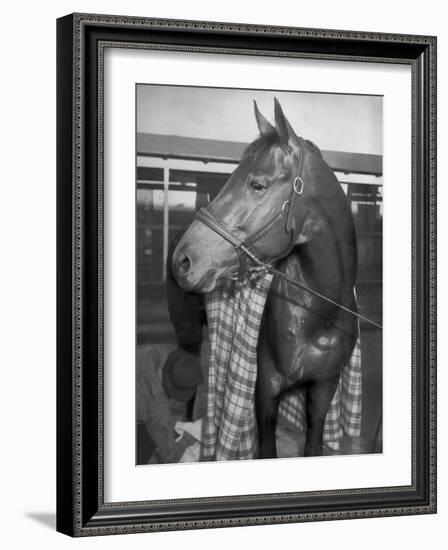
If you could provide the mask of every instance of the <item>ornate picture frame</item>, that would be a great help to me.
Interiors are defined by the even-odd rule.
[[[57,255],[58,331],[57,370],[57,530],[71,536],[83,536],[280,523],[436,513],[436,37],[282,27],[85,14],[73,14],[57,20]],[[407,485],[285,492],[162,499],[153,499],[149,488],[146,500],[105,502],[104,455],[104,318],[105,314],[104,267],[105,208],[104,198],[104,52],[111,47],[130,51],[149,49],[171,52],[195,52],[280,58],[405,65],[411,68],[412,128],[411,164],[412,184],[412,271],[409,275],[412,289],[412,352],[409,358],[411,377],[411,483]]]

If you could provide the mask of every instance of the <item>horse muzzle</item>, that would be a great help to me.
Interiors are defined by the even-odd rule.
[[[174,276],[180,287],[184,290],[190,292],[206,292],[210,291],[214,288],[216,281],[216,270],[208,270],[204,273],[198,273],[197,264],[198,266],[198,257],[189,249],[183,249],[173,255],[172,266]]]
[[[237,270],[239,263],[238,256],[232,246],[199,222],[193,221],[191,225],[178,243],[173,253],[171,266],[174,277],[181,288],[188,292],[208,293],[214,289],[218,278],[225,277]]]

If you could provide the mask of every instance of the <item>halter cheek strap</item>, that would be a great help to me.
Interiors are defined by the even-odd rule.
[[[303,193],[304,189],[304,181],[302,177],[304,158],[304,142],[303,138],[299,138],[300,151],[298,161],[297,172],[296,170],[297,175],[294,180],[292,188],[290,200],[289,205],[288,218],[286,224],[286,232],[294,232],[296,228],[295,211],[295,205],[297,198]]]
[[[295,202],[298,196],[302,195],[304,187],[304,183],[301,176],[297,176],[294,181],[293,186],[293,191],[289,203],[288,216],[286,224],[286,232],[294,232],[296,228],[296,222],[294,214],[295,212]]]

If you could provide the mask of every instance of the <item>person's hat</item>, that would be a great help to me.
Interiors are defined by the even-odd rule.
[[[170,353],[167,358],[163,368],[162,379],[165,390],[169,397],[181,402],[187,402],[194,396],[197,386],[203,383],[203,374],[200,362],[198,358],[181,349],[177,348]]]

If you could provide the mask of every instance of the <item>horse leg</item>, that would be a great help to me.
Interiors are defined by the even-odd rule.
[[[321,381],[312,381],[306,385],[306,410],[307,426],[306,433],[305,456],[318,456],[322,455],[322,444],[324,425],[326,416],[339,381],[339,375],[333,379]]]
[[[259,455],[260,458],[277,458],[276,437],[277,414],[278,410],[279,400],[279,396],[266,395],[262,397],[257,393],[256,406],[256,412],[258,429]]]
[[[276,433],[277,417],[279,402],[279,385],[278,380],[279,376],[274,367],[274,363],[267,345],[262,345],[262,352],[259,351],[258,370],[255,397],[255,405],[258,431],[259,453],[259,458],[277,458],[276,439]]]

